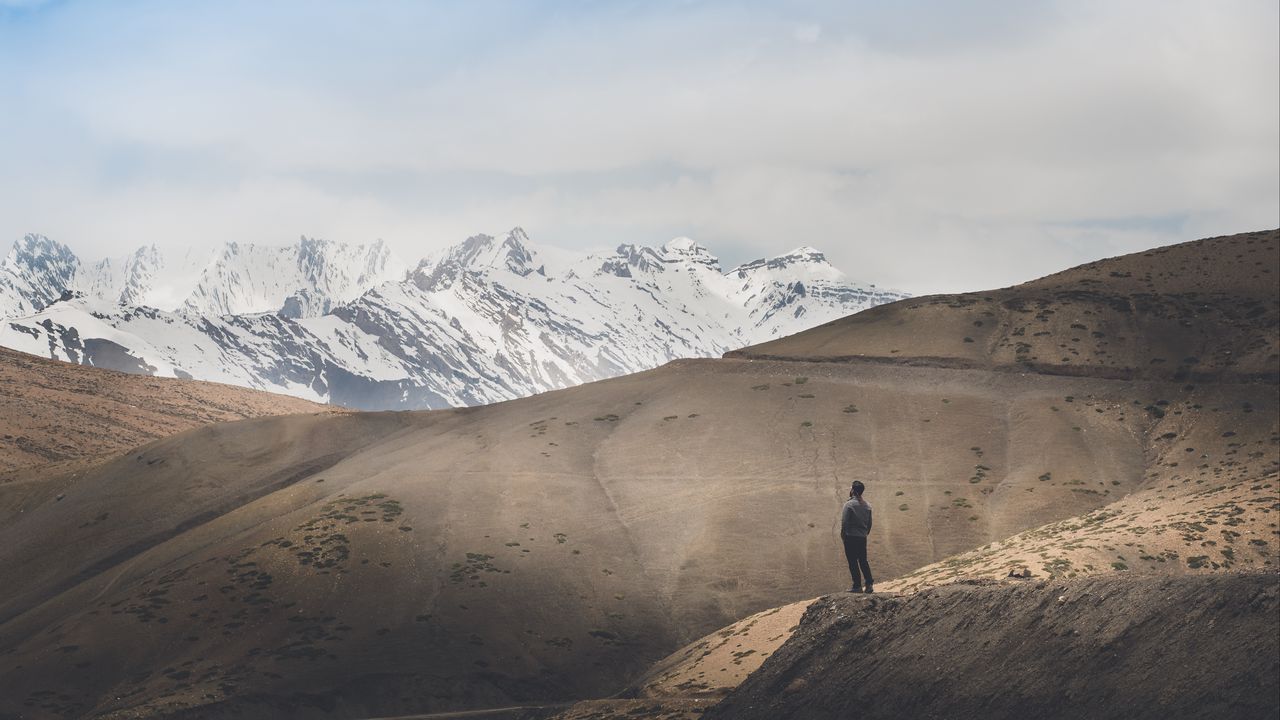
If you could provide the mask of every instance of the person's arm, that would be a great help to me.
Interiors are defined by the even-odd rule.
[[[853,513],[853,509],[850,503],[845,503],[842,509],[841,516],[841,536],[845,535],[845,532],[854,516]]]
[[[868,534],[871,530],[872,526],[872,509],[870,505],[867,505],[867,528]]]

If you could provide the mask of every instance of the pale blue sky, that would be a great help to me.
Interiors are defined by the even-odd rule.
[[[1280,13],[1274,0],[1223,2],[653,2],[115,2],[0,0],[0,241],[36,230],[67,243],[86,257],[123,253],[143,243],[290,242],[300,234],[357,242],[383,237],[409,260],[471,234],[524,226],[536,241],[577,250],[690,235],[733,263],[807,244],[819,247],[852,276],[920,293],[1011,284],[1093,258],[1196,237],[1280,226]]]

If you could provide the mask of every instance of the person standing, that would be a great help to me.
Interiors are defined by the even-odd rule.
[[[872,507],[862,498],[866,487],[861,481],[854,481],[849,492],[849,500],[844,504],[841,515],[841,536],[852,580],[851,593],[873,593],[873,579],[867,557],[867,539],[872,526]],[[866,576],[865,590],[863,589],[862,576]]]

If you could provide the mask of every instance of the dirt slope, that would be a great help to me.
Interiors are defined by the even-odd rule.
[[[56,462],[89,458],[130,449],[152,440],[204,424],[269,415],[328,411],[329,407],[294,398],[213,383],[145,377],[49,360],[0,348],[0,483],[16,470]]]
[[[835,534],[836,515],[851,479],[865,479],[877,514],[870,553],[881,582],[1046,524],[1095,513],[1121,497],[1152,492],[1183,502],[1219,485],[1242,508],[1234,567],[1263,567],[1274,556],[1245,550],[1253,538],[1275,543],[1264,499],[1275,495],[1277,424],[1276,363],[1222,368],[1191,381],[1154,374],[1134,380],[957,363],[767,360],[677,361],[658,370],[488,407],[453,411],[269,418],[195,429],[63,478],[63,498],[35,497],[14,504],[0,530],[0,576],[25,578],[0,588],[0,711],[32,717],[135,716],[342,717],[377,716],[610,695],[679,647],[750,614],[827,593],[848,583]],[[1224,275],[1216,303],[1248,302],[1253,285],[1232,286]],[[1210,332],[1223,313],[1209,310],[1170,327]],[[1272,323],[1248,327],[1276,347],[1274,296],[1259,317]],[[1202,567],[1179,563],[1180,572],[1212,572],[1224,546]],[[1098,322],[1121,323],[1098,304],[1084,304]],[[905,324],[895,330],[902,343],[922,333]],[[1195,259],[1193,244],[1161,256]],[[940,317],[969,309],[932,306]],[[1275,254],[1275,232],[1259,252]]]
[[[1280,694],[1280,575],[1230,573],[1191,577],[1093,578],[1063,582],[1044,581],[1019,585],[949,585],[898,598],[841,594],[822,598],[809,607],[795,635],[731,695],[704,715],[708,720],[888,718],[1083,718],[1275,718]]]
[[[130,707],[130,697],[155,710],[225,699],[252,708],[260,695],[319,695],[317,714],[344,716],[508,704],[517,699],[559,699],[608,693],[675,648],[733,620],[787,601],[810,598],[846,583],[833,530],[842,495],[851,477],[872,477],[879,510],[876,568],[887,578],[1049,520],[1086,512],[1142,484],[1145,416],[1052,411],[1065,386],[1082,397],[1107,393],[1101,381],[902,368],[701,361],[678,363],[654,372],[486,408],[445,412],[262,419],[198,429],[153,444],[67,481],[63,499],[24,505],[17,520],[0,528],[0,570],[29,578],[0,592],[0,644],[14,648],[13,670],[0,675],[0,695],[28,700],[41,690],[76,698],[47,710]],[[1076,423],[1109,449],[1092,454]],[[1099,484],[1080,494],[1065,481],[1078,476]],[[1065,480],[1046,484],[1034,479],[1048,468]],[[1035,419],[1009,423],[1010,413]],[[81,661],[103,670],[75,670]]]

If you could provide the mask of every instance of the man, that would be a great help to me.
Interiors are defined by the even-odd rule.
[[[873,593],[873,580],[867,557],[867,538],[872,526],[872,508],[863,498],[865,487],[861,481],[854,481],[849,492],[849,499],[843,506],[841,518],[841,535],[852,581],[851,593],[864,593],[861,576],[866,575],[865,593]]]

